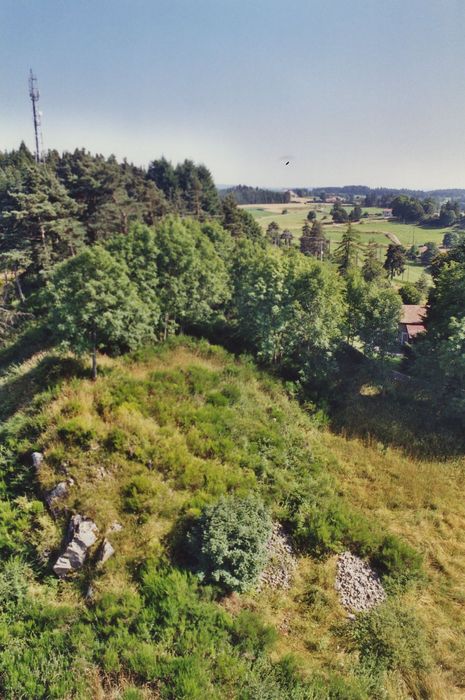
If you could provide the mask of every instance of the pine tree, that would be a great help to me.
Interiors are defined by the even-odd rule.
[[[378,257],[379,245],[372,239],[371,239],[365,249],[365,257],[362,269],[362,275],[365,282],[372,282],[379,279],[383,274],[383,265]]]
[[[405,269],[406,259],[406,250],[402,245],[396,244],[389,244],[385,261],[383,266],[391,280],[397,275],[399,275],[403,273]]]
[[[350,222],[346,231],[343,235],[341,241],[335,250],[335,261],[337,264],[340,274],[345,274],[352,267],[357,265],[360,248],[360,237],[358,233],[353,230]]]

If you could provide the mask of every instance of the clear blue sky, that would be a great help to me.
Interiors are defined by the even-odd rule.
[[[32,148],[32,125],[27,85],[28,68],[32,65],[39,79],[45,147],[71,150],[83,146],[92,151],[118,155],[143,165],[162,154],[176,162],[187,157],[206,163],[217,182],[283,186],[362,184],[427,188],[465,185],[465,0],[197,0],[0,0],[0,149],[15,148],[23,138]],[[282,156],[291,158],[290,166],[283,165]]]

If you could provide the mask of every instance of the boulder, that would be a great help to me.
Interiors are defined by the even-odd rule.
[[[97,566],[98,568],[102,567],[107,560],[113,555],[115,550],[107,538],[104,538],[98,552],[97,561]]]
[[[38,470],[42,464],[44,460],[43,454],[39,452],[33,452],[32,455],[32,464],[35,469]]]
[[[68,483],[65,481],[63,481],[58,483],[55,487],[46,493],[45,498],[46,502],[48,506],[53,513],[54,510],[54,501],[57,499],[63,498],[67,495],[68,489]]]
[[[82,567],[85,561],[88,551],[96,541],[97,537],[97,525],[89,518],[76,514],[70,520],[68,531],[68,543],[66,549],[58,559],[53,567],[54,571],[59,578],[62,578]]]

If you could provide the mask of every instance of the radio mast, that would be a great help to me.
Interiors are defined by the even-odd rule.
[[[43,144],[41,125],[41,113],[38,108],[39,94],[37,79],[32,70],[30,68],[29,79],[29,93],[32,104],[34,128],[35,140],[35,159],[37,163],[42,160]]]

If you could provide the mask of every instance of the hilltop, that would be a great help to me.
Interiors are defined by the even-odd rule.
[[[279,380],[207,342],[181,338],[116,359],[101,357],[101,376],[92,383],[78,362],[39,350],[18,365],[9,365],[3,352],[2,380],[3,552],[14,556],[1,574],[2,616],[1,686],[4,697],[186,698],[355,698],[460,697],[463,680],[462,628],[460,621],[465,553],[460,537],[465,519],[461,490],[464,470],[460,462],[441,464],[409,458],[396,451],[330,433],[320,414],[312,415],[302,409]],[[228,596],[199,585],[190,573],[183,532],[205,505],[227,493],[242,494],[257,491],[288,534],[297,563],[290,589],[263,589]],[[347,548],[377,563],[389,597],[385,605],[352,621],[341,605],[334,587],[337,552]],[[50,568],[63,547],[62,540],[72,512],[91,518],[98,527],[98,540],[85,567],[72,578],[58,583]],[[105,534],[116,553],[100,568],[95,565],[96,550]],[[67,494],[45,508],[46,495],[63,479],[69,484]],[[45,456],[37,474],[30,464],[34,450]]]

